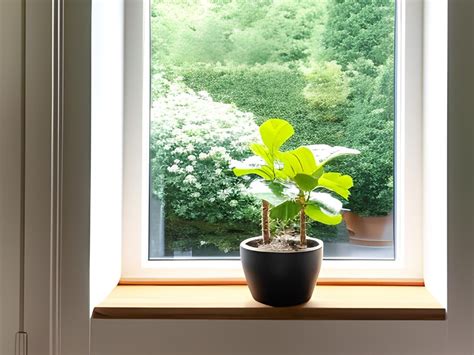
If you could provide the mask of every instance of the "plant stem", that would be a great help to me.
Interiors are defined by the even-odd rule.
[[[269,218],[269,204],[266,200],[262,200],[262,234],[263,240],[265,244],[269,244],[270,243],[270,239]]]
[[[307,245],[306,244],[306,216],[303,207],[303,209],[300,210],[300,244],[303,246]]]

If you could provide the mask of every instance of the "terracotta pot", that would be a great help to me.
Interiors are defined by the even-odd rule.
[[[313,238],[307,238],[308,247],[300,251],[276,251],[262,250],[257,248],[257,242],[263,239],[260,237],[254,237],[243,241],[240,245],[240,253],[242,265],[247,282],[252,295],[255,300],[264,304],[277,307],[298,305],[309,301],[312,295],[321,266],[323,254],[323,241]]]
[[[386,216],[374,216],[364,217],[352,212],[344,212],[343,216],[349,235],[350,241],[352,244],[368,246],[391,246],[393,243],[393,235],[390,231],[393,226],[393,217],[391,214]]]

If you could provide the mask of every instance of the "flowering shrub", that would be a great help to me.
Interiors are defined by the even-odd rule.
[[[204,221],[209,223],[224,222],[228,226],[235,222],[258,222],[258,203],[244,192],[246,182],[234,176],[229,167],[230,160],[246,158],[249,143],[257,141],[258,128],[253,119],[253,114],[240,111],[233,105],[216,102],[205,92],[194,92],[179,81],[170,84],[166,94],[160,97],[154,102],[152,110],[150,145],[150,163],[153,195],[165,202],[165,213],[167,218]],[[196,241],[201,244],[207,241]]]

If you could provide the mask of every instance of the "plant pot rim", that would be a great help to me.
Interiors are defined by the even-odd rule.
[[[257,240],[262,239],[262,236],[258,236],[256,237],[252,237],[245,240],[240,243],[240,247],[250,251],[260,252],[263,253],[286,254],[297,254],[301,253],[312,252],[319,249],[322,249],[324,244],[322,240],[316,238],[308,237],[305,239],[310,240],[311,240],[317,243],[317,245],[313,247],[308,247],[305,249],[301,249],[297,251],[290,251],[268,250],[264,250],[248,245],[249,242]]]

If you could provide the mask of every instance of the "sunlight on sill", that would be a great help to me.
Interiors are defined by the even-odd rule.
[[[289,307],[270,307],[254,301],[247,286],[243,285],[157,286],[147,285],[145,286],[117,286],[106,299],[94,309],[93,318],[98,319],[215,319],[268,320],[277,319],[300,320],[443,320],[447,317],[445,310],[423,286],[317,286],[311,300],[304,305]]]

